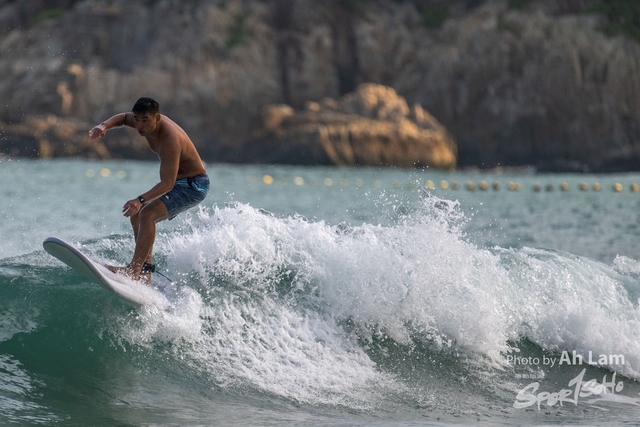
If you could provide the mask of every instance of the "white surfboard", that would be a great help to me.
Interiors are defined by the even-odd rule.
[[[63,241],[54,237],[50,237],[44,240],[43,245],[44,249],[50,254],[86,277],[91,279],[117,295],[131,305],[135,307],[146,305],[152,305],[162,309],[167,308],[170,304],[169,300],[160,292],[152,287],[116,274],[97,262],[92,260],[74,247]]]

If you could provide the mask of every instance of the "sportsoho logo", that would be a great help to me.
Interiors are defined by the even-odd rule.
[[[624,389],[624,382],[616,380],[616,373],[613,373],[610,381],[607,374],[602,378],[602,382],[592,379],[585,381],[586,367],[580,373],[568,382],[567,387],[557,391],[544,391],[538,392],[540,388],[540,382],[532,382],[519,391],[513,404],[513,408],[525,408],[536,405],[539,411],[543,403],[549,406],[571,404],[578,405],[580,398],[619,393]],[[524,358],[510,355],[506,356],[507,363],[514,365],[532,367],[541,365],[550,368],[556,366],[577,366],[585,364],[596,366],[624,366],[625,360],[624,355],[607,355],[601,354],[594,358],[594,354],[589,350],[586,360],[574,350],[571,356],[567,351],[563,351],[560,357],[550,357],[545,355],[541,358],[535,357]],[[516,374],[516,378],[545,378],[541,372],[537,374]]]

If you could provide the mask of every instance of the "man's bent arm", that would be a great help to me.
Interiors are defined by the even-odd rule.
[[[180,145],[175,141],[167,141],[158,152],[161,161],[160,170],[160,175],[161,181],[148,191],[140,195],[145,199],[145,203],[149,202],[160,197],[171,190],[175,183],[179,169],[180,151]],[[139,199],[131,199],[123,206],[123,212],[126,217],[130,217],[138,213],[143,206]]]
[[[89,134],[92,139],[101,139],[108,130],[114,128],[114,127],[129,126],[133,127],[133,114],[129,112],[130,113],[123,113],[117,114],[96,126],[90,130]]]
[[[180,145],[176,142],[170,143],[166,142],[159,151],[158,154],[160,158],[160,177],[161,181],[155,185],[152,189],[141,195],[146,201],[150,201],[160,197],[171,190],[174,186],[179,171],[180,149]]]

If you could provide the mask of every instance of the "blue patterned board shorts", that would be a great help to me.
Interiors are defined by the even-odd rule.
[[[201,174],[190,178],[184,178],[176,181],[173,189],[159,198],[167,208],[169,215],[169,220],[171,220],[181,213],[198,204],[204,200],[208,192],[210,185],[209,177],[205,174]]]

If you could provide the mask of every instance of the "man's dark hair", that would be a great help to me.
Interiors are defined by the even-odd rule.
[[[159,106],[158,102],[153,99],[149,97],[142,97],[137,100],[132,109],[132,113],[142,115],[148,113],[153,116],[159,113]]]

